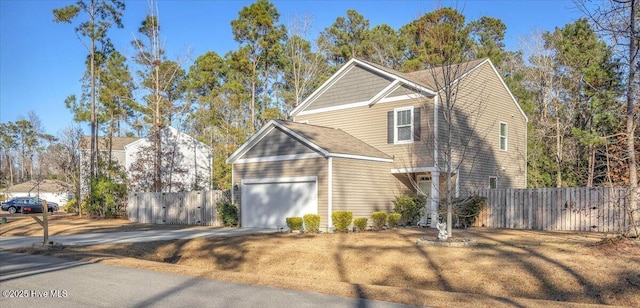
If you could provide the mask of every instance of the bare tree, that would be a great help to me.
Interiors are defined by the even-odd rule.
[[[141,39],[136,39],[131,43],[139,50],[134,60],[143,67],[140,73],[142,78],[141,85],[150,92],[145,98],[147,105],[138,108],[148,116],[152,123],[152,137],[154,144],[155,158],[153,163],[155,190],[157,192],[162,191],[162,152],[161,129],[166,125],[171,124],[172,118],[186,110],[185,105],[181,108],[174,104],[182,95],[182,88],[179,81],[186,75],[180,63],[166,60],[164,54],[164,49],[160,41],[160,25],[157,2],[149,0],[149,14],[142,23],[139,32],[149,41],[145,44]]]
[[[284,85],[289,86],[286,90],[290,93],[292,97],[285,97],[285,101],[288,105],[287,111],[298,106],[302,99],[310,94],[327,71],[326,63],[322,55],[312,52],[311,43],[304,39],[308,34],[312,27],[312,18],[309,14],[302,16],[294,16],[289,23],[288,28],[288,38],[285,47],[286,60],[284,78]]]
[[[640,210],[637,205],[640,198],[638,178],[638,164],[635,146],[635,132],[640,121],[640,115],[634,112],[636,104],[636,96],[639,90],[639,82],[636,75],[636,70],[640,64],[638,36],[638,22],[640,18],[640,0],[611,0],[607,2],[589,3],[583,0],[576,1],[578,6],[590,19],[600,33],[609,38],[614,44],[618,55],[624,62],[626,74],[626,108],[625,112],[626,118],[626,130],[627,162],[629,174],[629,182],[631,194],[630,202],[632,207],[631,213],[632,221],[634,226],[633,235],[640,235],[638,224],[640,220]]]

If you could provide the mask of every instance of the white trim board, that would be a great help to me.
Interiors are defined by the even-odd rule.
[[[391,169],[391,173],[394,174],[414,173],[423,172],[440,172],[440,170],[436,167],[414,167],[410,168],[397,168]]]
[[[364,156],[347,154],[331,153],[327,156],[330,157],[345,158],[349,159],[364,160],[393,163],[393,159],[389,159],[383,158]]]
[[[296,154],[284,155],[270,156],[250,158],[244,158],[236,160],[235,163],[238,164],[268,162],[283,161],[303,159],[316,158],[322,158],[323,156],[317,153],[305,153],[303,154]]]
[[[359,102],[346,104],[335,106],[321,108],[310,110],[306,110],[299,113],[298,116],[314,114],[334,111],[347,109],[361,107],[366,107],[370,105],[370,101]],[[398,96],[390,97],[386,97],[381,99],[377,102],[378,104],[399,102],[399,101],[410,100],[414,99],[425,98],[426,96],[417,93],[415,94],[409,94]]]
[[[300,177],[290,177],[268,178],[245,179],[241,180],[241,184],[255,184],[276,183],[280,183],[303,182],[318,182],[318,176],[302,176]]]

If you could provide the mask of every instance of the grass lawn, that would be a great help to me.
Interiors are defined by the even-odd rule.
[[[437,231],[430,229],[402,229],[373,232],[341,234],[314,234],[284,233],[226,238],[203,238],[167,242],[67,247],[59,251],[37,252],[64,257],[253,284],[266,285],[331,294],[420,305],[441,306],[546,306],[567,306],[571,303],[612,305],[640,307],[640,246],[637,240],[619,240],[596,233],[560,232],[476,228],[467,230],[454,230],[454,236],[474,237],[478,242],[478,246],[457,248],[415,245],[420,237],[435,237]],[[125,228],[141,230],[155,226],[134,224]],[[0,227],[0,237],[9,235],[8,228],[12,223]],[[85,227],[74,229],[91,230],[91,221],[85,221]],[[109,230],[104,224],[96,229]],[[30,249],[19,249],[24,252],[34,252]],[[30,224],[26,223],[23,228],[28,229]]]

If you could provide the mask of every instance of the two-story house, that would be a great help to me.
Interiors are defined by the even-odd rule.
[[[526,142],[527,118],[490,60],[484,59],[408,73],[404,73],[359,59],[352,59],[290,113],[292,121],[270,121],[227,159],[232,165],[233,199],[240,207],[241,225],[245,227],[285,227],[285,218],[312,213],[321,215],[322,227],[331,227],[331,212],[339,210],[351,210],[355,217],[369,217],[373,211],[392,211],[394,198],[404,194],[419,193],[428,196],[427,215],[437,217],[438,204],[449,186],[451,194],[458,196],[489,188],[524,188],[526,184]]]
[[[212,149],[207,145],[171,126],[166,126],[160,130],[163,154],[161,172],[162,180],[165,185],[162,191],[169,192],[197,190],[211,190],[212,156]],[[142,138],[128,137],[112,137],[111,154],[105,137],[98,137],[98,148],[101,159],[105,161],[109,159],[122,167],[129,179],[130,189],[136,190],[141,187],[150,186],[153,176],[154,169],[152,164],[155,153],[152,146],[151,136]],[[83,195],[88,194],[90,137],[85,135],[80,142],[81,164],[80,168],[81,184],[81,191]]]

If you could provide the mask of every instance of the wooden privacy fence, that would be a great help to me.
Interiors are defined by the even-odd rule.
[[[127,214],[129,220],[142,223],[165,224],[196,225],[202,225],[217,226],[221,225],[217,212],[216,203],[229,200],[227,192],[219,190],[215,191],[202,191],[167,193],[132,192],[128,194]]]
[[[630,188],[607,188],[571,187],[569,188],[513,189],[492,189],[480,191],[479,195],[487,198],[487,205],[476,219],[474,226],[482,226],[498,228],[581,231],[612,232],[618,232],[626,230],[630,227],[630,216],[632,208],[638,210],[639,204],[632,205],[629,198],[631,193]]]

